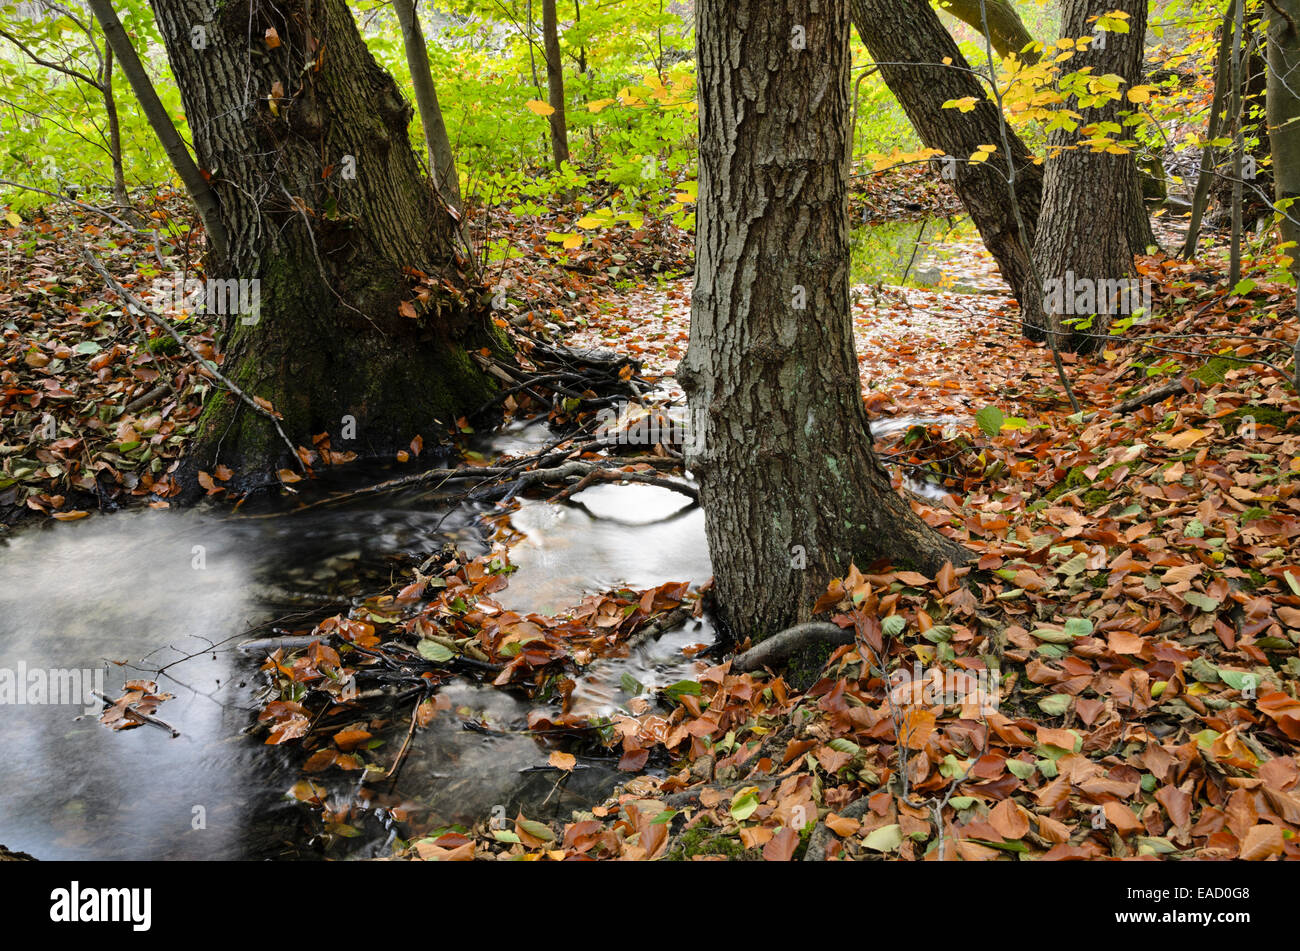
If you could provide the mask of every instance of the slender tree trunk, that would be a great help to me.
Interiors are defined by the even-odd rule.
[[[882,557],[930,571],[965,559],[964,549],[927,526],[895,491],[872,451],[855,356],[849,305],[849,258],[845,145],[849,116],[849,0],[701,0],[696,4],[700,107],[700,183],[690,347],[678,373],[689,396],[692,416],[688,463],[700,482],[721,621],[736,635],[762,637],[808,617],[831,576]]]
[[[1274,0],[1274,9],[1269,10],[1268,41],[1269,78],[1267,94],[1268,122],[1273,160],[1274,192],[1276,201],[1293,201],[1281,223],[1282,242],[1298,242],[1287,251],[1295,263],[1300,261],[1300,175],[1300,0]],[[1293,272],[1300,274],[1300,262],[1291,265]]]
[[[114,201],[124,209],[130,211],[130,202],[126,187],[119,118],[116,106],[113,85],[114,54],[111,47],[106,44],[103,53],[103,64],[101,74],[101,92],[105,107],[109,136],[109,147],[113,169],[114,189]]]
[[[1214,90],[1207,125],[1206,142],[1201,151],[1200,167],[1193,193],[1190,220],[1181,255],[1185,260],[1194,254],[1215,172],[1219,162],[1217,149],[1212,143],[1219,137],[1228,89],[1231,81],[1231,44],[1235,28],[1236,9],[1241,0],[1230,0],[1229,8],[1223,20],[1216,61]]]
[[[210,0],[154,0],[153,7],[181,93],[201,165],[212,171],[222,222],[231,237],[229,253],[210,278],[260,280],[260,312],[225,315],[223,372],[244,390],[271,401],[292,443],[311,447],[319,434],[327,434],[334,451],[385,452],[415,437],[440,435],[459,415],[480,405],[495,388],[469,355],[481,347],[503,349],[504,341],[491,327],[473,264],[458,252],[457,223],[422,172],[407,138],[411,108],[361,39],[345,0],[282,0],[274,6],[230,0],[212,20]],[[189,455],[187,472],[223,463],[246,472],[282,466],[284,450],[268,422],[222,391],[208,401]],[[203,25],[202,42],[195,40],[194,26]]]
[[[546,62],[548,101],[553,111],[549,117],[551,144],[554,161],[557,169],[570,158],[565,111],[565,98],[562,57],[558,34],[556,0],[543,0],[543,39]]]
[[[1015,133],[1007,130],[1017,174],[1017,199],[1028,233],[1023,241],[1009,203],[1007,158],[1003,153],[1000,111],[926,0],[852,0],[853,22],[872,57],[880,66],[881,74],[926,146],[943,151],[948,158],[938,160],[943,176],[953,186],[1023,310],[1033,303],[1034,292],[1030,263],[1042,192],[1042,169]],[[984,144],[998,144],[998,151],[985,163],[968,163],[968,157]],[[976,106],[968,112],[942,107],[946,101],[973,98]]]
[[[103,30],[107,47],[115,54],[151,127],[163,146],[165,152],[196,206],[204,225],[212,251],[220,258],[227,252],[228,236],[217,206],[217,198],[197,166],[159,99],[130,39],[125,32],[113,8],[111,0],[87,0],[87,4]]]
[[[969,25],[979,34],[984,34],[983,22],[986,15],[993,46],[998,55],[1003,58],[1015,54],[1023,63],[1037,63],[1040,58],[1039,52],[1026,50],[1025,48],[1036,41],[1025,25],[1011,0],[936,0],[939,7]]]
[[[1057,130],[1050,135],[1042,214],[1039,221],[1035,253],[1045,290],[1042,306],[1025,317],[1046,331],[1056,333],[1062,349],[1089,350],[1101,344],[1117,311],[1130,312],[1136,304],[1132,293],[1118,300],[1114,292],[1135,277],[1133,255],[1144,252],[1147,242],[1139,224],[1145,221],[1145,234],[1150,235],[1150,223],[1142,199],[1137,165],[1132,152],[1120,155],[1095,150],[1083,143],[1097,122],[1119,123],[1128,107],[1112,101],[1100,108],[1081,108],[1072,96],[1059,107],[1076,110],[1083,117],[1075,131]],[[1069,72],[1091,66],[1095,75],[1114,74],[1126,80],[1120,92],[1141,81],[1147,18],[1147,0],[1064,0],[1062,36],[1069,39],[1094,35],[1094,17],[1118,9],[1129,14],[1129,32],[1106,32],[1104,47],[1098,39],[1063,65]],[[1092,318],[1090,326],[1069,328],[1065,322]]]
[[[394,7],[401,27],[407,61],[411,74],[416,102],[425,136],[435,186],[458,215],[463,212],[463,208],[456,162],[437,97],[436,89],[429,67],[427,47],[416,9],[415,0],[394,0]]]

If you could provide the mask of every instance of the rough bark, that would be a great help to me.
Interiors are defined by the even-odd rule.
[[[464,212],[456,163],[429,66],[427,47],[416,9],[415,0],[394,0],[394,6],[402,32],[406,59],[411,73],[413,89],[429,154],[430,168],[434,184],[448,204],[459,214]]]
[[[225,254],[228,236],[217,206],[216,196],[202,175],[158,97],[131,41],[123,29],[110,0],[87,0],[87,4],[104,33],[106,44],[113,52],[129,82],[145,116],[200,214],[211,246],[218,255]]]
[[[543,40],[546,63],[548,102],[553,111],[548,117],[553,158],[557,169],[570,158],[568,142],[562,57],[558,34],[556,0],[543,0]]]
[[[1071,109],[1082,116],[1075,130],[1056,129],[1049,138],[1042,214],[1039,221],[1035,252],[1045,300],[1023,310],[1023,317],[1030,325],[1055,334],[1062,349],[1081,351],[1097,348],[1104,340],[1114,314],[1104,313],[1104,306],[1086,311],[1087,297],[1077,298],[1067,289],[1087,285],[1100,290],[1135,277],[1133,257],[1145,251],[1150,235],[1150,221],[1142,200],[1138,169],[1133,153],[1112,154],[1081,144],[1097,122],[1122,122],[1121,112],[1130,107],[1113,100],[1098,108],[1082,108],[1071,95],[1059,108]],[[1075,71],[1091,67],[1094,75],[1115,74],[1126,80],[1120,91],[1141,82],[1147,19],[1147,0],[1064,0],[1061,33],[1066,39],[1093,36],[1095,17],[1118,9],[1129,14],[1129,31],[1107,33],[1104,47],[1096,41],[1062,65],[1064,70]],[[1052,300],[1052,287],[1062,288],[1067,308]],[[1092,321],[1086,328],[1070,321]]]
[[[228,255],[207,270],[209,278],[260,280],[261,313],[226,315],[223,330],[224,373],[245,391],[271,401],[294,445],[313,446],[313,437],[325,432],[335,451],[383,452],[420,434],[428,440],[494,390],[469,354],[481,347],[504,347],[481,302],[485,298],[471,263],[457,251],[457,223],[423,174],[409,143],[410,106],[364,45],[345,0],[285,0],[273,6],[229,0],[213,20],[210,0],[154,0],[153,7],[181,93],[200,164],[210,175],[230,242]],[[224,462],[237,470],[258,471],[283,465],[284,449],[267,421],[222,390],[210,397],[188,456],[186,474]],[[195,42],[194,26],[203,25],[205,42]]]
[[[959,48],[926,0],[852,0],[853,24],[879,67],[883,78],[903,108],[925,146],[943,151],[957,162],[940,163],[951,183],[1023,310],[1037,295],[1032,279],[1031,256],[1042,196],[1042,170],[1021,140],[1007,130],[1017,174],[1017,199],[1028,233],[1022,240],[1009,200],[1007,157],[1003,154],[1000,110],[988,95],[987,86],[974,76]],[[1000,144],[997,152],[984,164],[966,161],[983,144]],[[943,107],[944,102],[973,97],[977,103],[969,113]]]
[[[696,6],[700,102],[700,182],[690,346],[678,373],[691,401],[688,464],[700,481],[720,619],[733,635],[760,638],[809,619],[813,605],[831,577],[880,557],[928,570],[965,559],[965,550],[926,525],[896,491],[872,451],[861,394],[849,306],[849,253],[845,145],[849,113],[849,0],[703,0]],[[806,48],[791,43],[802,30]]]
[[[1036,40],[1024,24],[1011,0],[936,0],[938,6],[967,24],[980,34],[984,35],[984,23],[987,16],[989,36],[998,55],[1004,58],[1014,54],[1023,62],[1036,63],[1040,60],[1039,52],[1025,49]]]
[[[1276,9],[1269,11],[1268,38],[1269,80],[1267,100],[1275,196],[1276,201],[1290,200],[1296,203],[1287,208],[1281,226],[1281,237],[1284,242],[1300,242],[1300,153],[1300,0],[1274,0]],[[1287,252],[1295,261],[1300,262],[1300,246],[1294,246]],[[1293,271],[1300,274],[1300,264],[1293,264]]]

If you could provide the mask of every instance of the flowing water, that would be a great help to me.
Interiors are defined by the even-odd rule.
[[[349,597],[371,594],[408,577],[410,563],[451,541],[472,554],[486,549],[476,509],[414,492],[342,507],[244,517],[217,510],[131,511],[28,531],[0,543],[0,676],[5,672],[87,671],[84,684],[116,697],[127,679],[152,679],[173,696],[156,714],[181,732],[177,738],[149,725],[115,733],[84,712],[83,697],[20,695],[13,699],[71,701],[0,704],[0,745],[7,757],[0,799],[0,844],[45,858],[309,858],[321,855],[380,855],[395,831],[386,812],[400,802],[404,813],[430,821],[466,822],[527,805],[530,818],[564,814],[607,793],[618,777],[607,759],[587,757],[564,783],[546,764],[549,750],[526,730],[529,706],[508,693],[466,681],[441,689],[451,706],[417,734],[395,785],[374,796],[362,792],[357,773],[314,774],[331,807],[360,802],[374,804],[367,815],[326,836],[311,811],[287,794],[301,778],[301,755],[243,735],[258,706],[260,654],[237,651],[236,644],[270,629],[302,630],[324,614],[347,611]],[[519,568],[499,597],[513,610],[548,613],[577,603],[583,596],[624,585],[643,588],[671,581],[705,582],[710,574],[701,511],[682,496],[656,487],[599,485],[565,503],[524,502],[511,521],[523,536],[511,553]],[[622,657],[592,664],[574,692],[574,711],[604,715],[628,703],[623,674],[649,687],[691,677],[698,664],[682,654],[682,646],[713,641],[707,625],[693,622]],[[522,452],[541,440],[536,431],[506,432],[495,449]],[[406,731],[403,721],[388,749],[392,757]]]

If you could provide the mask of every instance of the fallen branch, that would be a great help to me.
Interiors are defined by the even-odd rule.
[[[800,649],[815,645],[839,645],[855,643],[855,631],[851,628],[845,629],[828,622],[807,622],[789,628],[769,637],[734,659],[732,669],[737,672],[751,672],[766,667],[774,668],[781,665]]]
[[[1199,387],[1198,381],[1184,375],[1174,380],[1126,400],[1116,405],[1113,411],[1117,414],[1126,414],[1143,407],[1161,402],[1167,398],[1187,392],[1195,392]],[[1187,384],[1191,386],[1189,391]]]

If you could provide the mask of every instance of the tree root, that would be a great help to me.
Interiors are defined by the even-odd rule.
[[[791,627],[767,638],[733,660],[732,670],[738,672],[750,672],[766,667],[776,667],[782,664],[798,651],[806,647],[818,644],[840,645],[854,643],[855,633],[852,628],[845,629],[829,622],[808,622]]]

